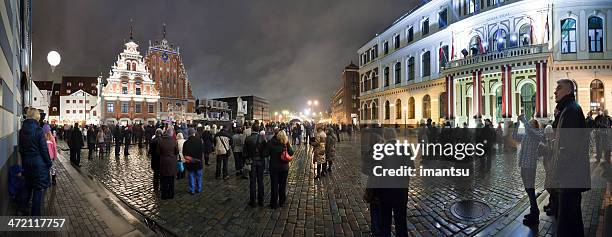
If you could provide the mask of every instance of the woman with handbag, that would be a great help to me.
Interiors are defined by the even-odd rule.
[[[266,145],[263,156],[270,156],[270,170],[271,192],[270,208],[274,209],[278,207],[278,206],[283,207],[286,200],[286,189],[289,167],[289,163],[291,160],[294,153],[285,130],[280,130]]]

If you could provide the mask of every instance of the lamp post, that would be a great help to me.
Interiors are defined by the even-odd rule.
[[[405,106],[403,107],[404,113],[404,136],[406,140],[408,138],[406,138],[407,136],[407,107]]]

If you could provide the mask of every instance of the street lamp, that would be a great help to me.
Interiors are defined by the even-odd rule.
[[[308,100],[307,105],[310,106],[312,105],[312,101],[310,100]]]
[[[406,139],[407,135],[406,136],[407,129],[407,107],[405,106],[403,107],[404,113],[404,136],[406,140],[407,138]]]
[[[315,100],[314,103],[315,106],[318,106],[318,102],[319,104],[318,100]]]

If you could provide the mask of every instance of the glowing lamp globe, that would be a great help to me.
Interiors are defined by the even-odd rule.
[[[54,69],[61,61],[61,57],[59,53],[55,51],[50,51],[47,56],[47,60],[51,67],[52,67],[52,71],[54,71]]]

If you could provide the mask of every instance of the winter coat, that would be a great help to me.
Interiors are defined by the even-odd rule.
[[[243,147],[245,139],[245,135],[243,134],[235,134],[232,136],[233,152],[237,152],[242,153],[243,151]]]
[[[586,121],[581,108],[575,100],[574,96],[566,96],[556,105],[555,120],[552,127],[555,128],[555,139],[552,151],[553,153],[552,165],[554,186],[563,189],[560,191],[585,191],[589,190],[591,185],[589,158],[588,152],[589,142],[586,126]]]
[[[178,172],[177,163],[178,159],[177,157],[179,153],[178,149],[178,145],[176,141],[171,137],[163,136],[159,142],[157,146],[157,151],[160,156],[160,176],[175,176]]]
[[[244,143],[243,152],[243,156],[247,159],[255,160],[259,160],[263,159],[263,152],[266,146],[266,140],[264,137],[260,136],[258,132],[253,132],[252,134],[245,139]]]
[[[154,172],[159,171],[160,167],[160,154],[158,148],[159,143],[161,139],[161,137],[156,136],[150,141],[149,146],[149,154],[151,157],[151,168]]]
[[[58,153],[56,141],[54,137],[52,135],[50,139],[46,141],[50,159],[53,160],[57,159],[58,157]]]
[[[192,157],[192,162],[188,162],[184,163],[185,167],[188,171],[194,171],[199,170],[203,168],[202,159],[203,148],[203,144],[200,138],[196,136],[191,136],[184,143],[182,148],[182,152],[184,157],[188,156]]]
[[[520,142],[521,146],[519,154],[519,167],[526,168],[537,169],[537,162],[538,154],[537,154],[539,143],[544,140],[544,136],[543,131],[533,127],[528,122],[524,116],[521,121],[525,126],[525,134],[519,134],[518,131],[519,124],[517,122],[513,130],[513,137],[516,141]]]
[[[179,154],[177,155],[179,155],[179,159],[183,160],[184,158],[184,156],[182,152],[183,148],[183,146],[186,140],[184,139],[178,139],[177,142]]]
[[[330,134],[327,134],[325,148],[325,155],[326,161],[333,161],[336,155],[336,144],[337,140],[336,136],[332,133],[328,133]]]
[[[213,152],[214,145],[214,141],[212,133],[208,130],[207,130],[205,131],[204,131],[201,138],[203,143],[203,149],[205,154],[209,154],[212,152]]]
[[[322,164],[326,163],[325,151],[326,140],[326,136],[325,132],[321,131],[321,132],[315,134],[315,141],[313,145],[314,147],[314,153],[313,162],[317,163]]]
[[[232,143],[230,138],[231,136],[232,135],[222,129],[215,137],[215,152],[219,155],[229,155],[231,152]]]
[[[77,149],[77,150],[82,148],[84,144],[83,137],[81,131],[76,127],[71,131],[70,136],[69,145],[70,149]]]
[[[97,134],[93,128],[89,128],[86,133],[87,141],[88,144],[95,144],[96,142],[96,136]]]
[[[26,186],[35,189],[44,189],[48,187],[50,179],[49,174],[49,170],[52,165],[49,155],[47,142],[42,129],[39,125],[38,121],[31,119],[26,119],[23,123],[21,130],[19,132],[19,151],[21,156],[25,179],[26,181]]]
[[[294,152],[292,148],[289,143],[285,144],[281,144],[279,140],[274,136],[266,145],[263,154],[264,157],[269,156],[270,158],[270,172],[279,171],[289,171],[289,162],[283,161],[281,158],[282,153],[286,147],[290,156],[293,156]]]

